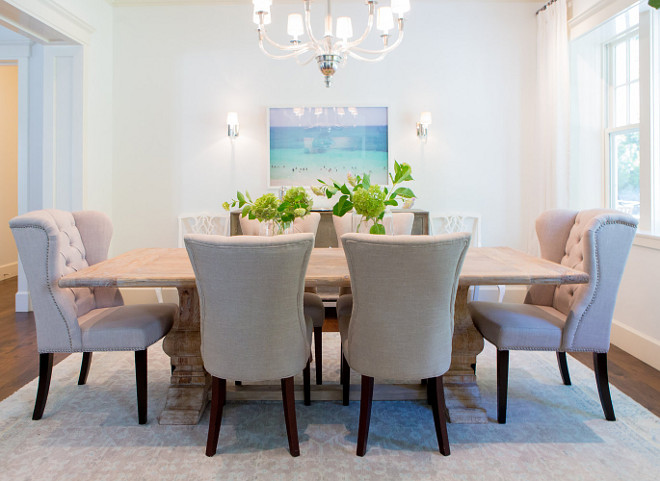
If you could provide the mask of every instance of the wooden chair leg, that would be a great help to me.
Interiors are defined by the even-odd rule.
[[[242,381],[238,380],[234,382],[235,384],[235,386],[242,386]]]
[[[136,384],[137,388],[138,418],[139,424],[147,424],[147,350],[135,351]]]
[[[87,379],[89,372],[90,367],[92,358],[92,352],[83,352],[83,355],[81,367],[78,383],[78,385],[82,385],[86,384]]]
[[[607,353],[599,353],[593,352],[594,370],[601,404],[606,420],[610,421],[614,421],[616,420],[610,393],[608,377]]]
[[[294,378],[292,377],[281,379],[282,396],[284,411],[285,422],[287,433],[290,453],[292,457],[296,457],[300,455],[295,407],[294,386]]]
[[[342,403],[345,407],[349,405],[350,383],[350,368],[346,359],[342,353],[341,385],[342,383]]]
[[[361,391],[360,410],[357,448],[356,452],[357,456],[364,456],[366,452],[369,430],[373,396],[374,380],[375,378],[363,375],[361,379]]]
[[[435,395],[434,378],[431,378],[426,380],[427,400],[427,404],[432,406],[435,402]]]
[[[441,375],[437,377],[429,380],[429,385],[432,385],[433,396],[432,408],[436,432],[440,453],[446,456],[450,456],[450,449],[446,421],[446,407],[444,394],[443,379]]]
[[[306,365],[303,371],[303,380],[304,402],[304,406],[311,406],[311,386],[310,361],[308,360]]]
[[[559,350],[556,354],[561,376],[563,381],[564,385],[571,385],[570,375],[568,368],[566,352],[559,352]]]
[[[37,395],[32,419],[37,420],[41,419],[45,408],[48,394],[52,371],[54,353],[39,353],[39,379]]]
[[[316,374],[316,384],[321,386],[322,382],[322,327],[314,327],[314,346],[315,352]]]
[[[506,424],[507,399],[508,381],[509,357],[509,350],[497,350],[497,411],[498,423],[502,424]]]
[[[220,430],[223,410],[226,398],[226,379],[218,378],[213,376],[211,386],[211,408],[205,456],[211,457],[216,453]]]

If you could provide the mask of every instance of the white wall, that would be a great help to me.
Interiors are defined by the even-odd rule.
[[[128,7],[115,8],[114,83],[115,119],[113,217],[115,228],[114,254],[142,246],[176,246],[176,216],[183,212],[215,211],[239,189],[256,194],[266,191],[266,107],[271,106],[326,105],[389,105],[391,158],[412,164],[419,209],[481,212],[483,244],[521,246],[520,209],[522,185],[521,166],[532,154],[533,91],[535,82],[535,11],[539,4],[466,1],[414,2],[403,44],[381,63],[368,64],[352,60],[336,74],[333,86],[326,90],[316,65],[299,66],[293,61],[277,61],[266,58],[257,47],[255,26],[251,23],[251,5],[227,6],[220,5]],[[419,142],[415,135],[415,124],[422,110],[434,113],[427,145]],[[274,6],[272,32],[283,42],[286,14],[293,5]],[[238,111],[242,134],[232,146],[226,135],[226,112]],[[335,6],[336,15],[347,13],[357,19],[365,7],[340,3]]]
[[[18,175],[18,67],[14,65],[0,65],[0,172],[3,172],[0,176],[0,280],[17,275],[17,253],[15,245],[8,223],[11,218],[17,215],[18,209],[17,179]]]

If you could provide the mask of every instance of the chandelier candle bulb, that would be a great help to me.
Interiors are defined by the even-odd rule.
[[[386,34],[394,27],[394,25],[392,13],[392,9],[389,7],[379,7],[378,10],[377,25],[377,29],[381,31]]]

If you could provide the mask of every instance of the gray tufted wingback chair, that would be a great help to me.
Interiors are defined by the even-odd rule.
[[[454,308],[459,276],[470,241],[470,234],[462,233],[433,236],[388,236],[350,233],[341,237],[349,269],[353,294],[340,296],[337,303],[338,320],[342,350],[342,377],[344,406],[349,403],[350,368],[361,373],[361,400],[357,455],[364,456],[366,450],[374,382],[374,377],[407,380],[427,379],[440,453],[450,455],[446,426],[442,375],[450,368],[454,325]]]
[[[636,230],[638,221],[629,215],[614,210],[595,209],[577,212],[570,210],[551,210],[540,215],[535,225],[543,258],[588,273],[590,277],[589,283],[576,285],[534,285],[528,291],[524,304],[473,302],[468,306],[475,325],[487,340],[497,346],[498,422],[506,423],[509,350],[537,350],[556,351],[560,371],[564,384],[571,385],[566,358],[566,352],[584,351],[593,353],[595,375],[601,403],[607,421],[615,419],[609,388],[607,366],[607,354],[609,350],[611,324],[619,285]]]
[[[172,304],[136,305],[124,306],[119,289],[106,287],[86,288],[62,288],[58,286],[59,279],[65,275],[97,263],[106,259],[112,234],[112,226],[109,218],[101,212],[85,211],[72,213],[58,210],[39,210],[16,217],[9,222],[27,278],[35,317],[40,364],[39,371],[39,384],[33,417],[36,421],[42,417],[48,394],[53,362],[53,352],[83,352],[83,360],[78,384],[85,384],[94,351],[135,351],[139,424],[145,424],[147,419],[147,366],[146,349],[165,335],[169,330],[178,311],[177,306]]]
[[[244,381],[281,380],[285,419],[291,456],[299,456],[292,377],[303,370],[305,403],[309,404],[310,388],[309,356],[311,347],[312,321],[303,311],[305,276],[315,237],[307,233],[268,237],[248,236],[224,237],[192,234],[185,236],[185,244],[194,270],[200,302],[201,350],[204,367],[212,376],[212,402],[206,450],[207,457],[216,453],[226,391],[226,379],[240,379]]]

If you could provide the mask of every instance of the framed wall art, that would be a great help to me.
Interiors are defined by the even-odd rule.
[[[349,172],[355,175],[366,173],[370,175],[372,183],[387,184],[388,160],[388,107],[291,107],[289,108],[269,108],[269,185],[273,187],[297,185],[302,186],[318,185],[317,179],[335,180],[343,184]]]

